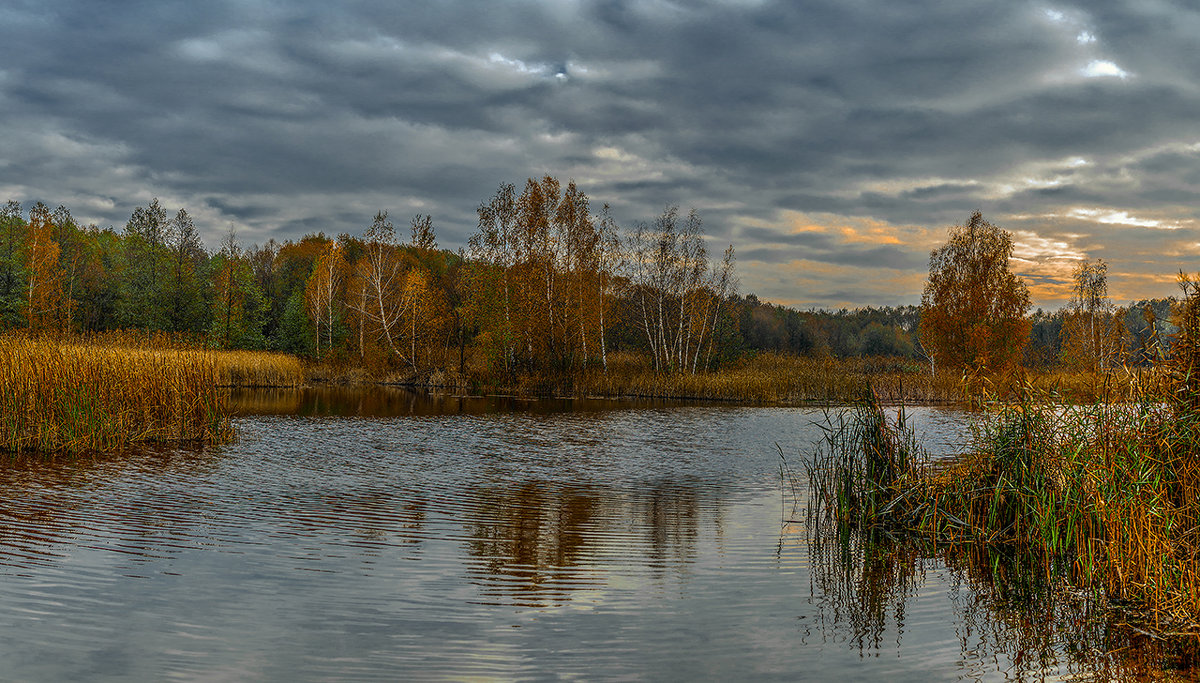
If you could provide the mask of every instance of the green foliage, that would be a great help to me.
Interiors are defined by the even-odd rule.
[[[1180,329],[1172,320],[1175,301],[1169,298],[1138,300],[1118,311],[1127,334],[1127,348],[1125,354],[1133,364],[1146,365],[1160,360],[1169,354],[1171,344]]]
[[[909,337],[896,327],[892,326],[887,326],[878,322],[871,322],[864,330],[862,334],[862,354],[869,356],[894,356],[911,357],[914,353],[913,343]]]
[[[265,349],[266,339],[263,333],[263,325],[268,304],[259,287],[250,264],[233,246],[212,259],[213,285],[213,300],[212,319],[208,332],[209,342],[213,347],[226,349]]]
[[[125,328],[151,331],[169,329],[170,324],[165,292],[169,256],[165,241],[168,229],[166,212],[155,198],[148,206],[135,209],[125,227],[125,254],[120,301],[118,307],[118,324]]]
[[[916,306],[865,308],[850,310],[826,311],[822,310],[802,311],[760,301],[755,295],[751,294],[734,302],[733,306],[738,312],[738,331],[744,351],[777,351],[809,356],[833,356],[839,358],[866,356],[898,356],[917,358],[915,334],[920,321],[920,309]]]
[[[210,284],[204,276],[208,260],[192,218],[181,208],[168,226],[166,245],[168,261],[165,280],[162,287],[167,319],[170,331],[198,334],[204,331],[209,323],[209,304],[205,297]]]
[[[296,289],[288,299],[278,323],[278,333],[269,340],[270,349],[303,356],[310,355],[313,348],[313,338],[314,334],[311,322],[305,310],[304,289]]]
[[[80,265],[78,271],[78,284],[75,289],[76,307],[75,322],[79,331],[96,332],[120,328],[119,315],[123,282],[121,278],[125,261],[125,248],[123,238],[111,229],[103,230],[91,228],[84,231]]]
[[[22,217],[20,204],[10,200],[0,212],[0,332],[22,325],[21,307],[26,279],[27,281],[25,250],[25,239],[26,225]]]

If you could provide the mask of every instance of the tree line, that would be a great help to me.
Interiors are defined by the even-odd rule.
[[[20,205],[10,201],[0,216],[0,329],[26,328],[34,333],[64,335],[122,329],[181,333],[216,347],[280,350],[334,363],[362,365],[375,370],[460,370],[472,364],[495,379],[534,374],[566,378],[591,368],[606,370],[613,353],[637,356],[656,371],[695,373],[714,368],[744,352],[735,309],[730,307],[737,288],[732,245],[718,258],[710,258],[699,213],[668,206],[655,219],[619,227],[607,204],[597,211],[580,187],[548,177],[528,180],[522,188],[506,183],[478,207],[478,228],[464,250],[439,250],[432,216],[413,216],[405,236],[384,210],[376,214],[360,235],[309,234],[299,239],[244,247],[230,229],[215,252],[205,250],[193,220],[184,208],[171,214],[156,199],[134,211],[122,230],[79,225],[65,206],[52,211],[40,201],[24,216]]]
[[[977,210],[964,225],[950,227],[947,243],[930,253],[930,274],[923,292],[916,351],[936,373],[938,365],[977,373],[1003,374],[1017,367],[1061,367],[1085,371],[1132,365],[1149,365],[1168,357],[1179,328],[1183,303],[1170,298],[1145,300],[1122,307],[1115,306],[1108,295],[1108,265],[1102,260],[1078,262],[1071,275],[1072,294],[1066,306],[1057,312],[1027,314],[1031,307],[1027,285],[1007,267],[1013,251],[1012,234],[985,220]],[[1192,281],[1181,273],[1179,282],[1186,292]]]
[[[205,249],[193,220],[184,208],[171,213],[156,200],[134,210],[123,229],[78,225],[68,208],[35,203],[26,213],[12,200],[0,212],[0,329],[26,328],[33,332],[66,335],[123,328],[186,334],[215,347],[277,350],[335,363],[414,372],[475,369],[501,381],[522,374],[567,378],[589,369],[606,370],[615,353],[662,372],[702,372],[762,351],[833,357],[887,356],[938,365],[1078,367],[1147,362],[1162,354],[1172,335],[1173,300],[1159,298],[1116,308],[1107,296],[1107,266],[1102,262],[1080,264],[1070,305],[1056,312],[1030,312],[1024,284],[1006,270],[1012,237],[976,215],[952,229],[947,244],[932,254],[930,276],[922,306],[800,311],[739,294],[733,246],[710,255],[700,213],[667,206],[655,219],[619,226],[607,204],[596,210],[580,187],[548,176],[517,186],[505,183],[477,207],[478,227],[462,251],[440,249],[431,215],[412,216],[406,231],[398,230],[385,210],[376,214],[359,235],[310,234],[298,239],[244,247],[231,229],[214,253]]]

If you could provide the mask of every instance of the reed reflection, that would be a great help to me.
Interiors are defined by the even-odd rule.
[[[865,656],[882,649],[893,636],[898,648],[910,625],[909,611],[926,588],[929,570],[949,570],[954,586],[950,594],[960,654],[959,668],[964,677],[978,679],[997,673],[1019,680],[1041,680],[1064,673],[1080,680],[1138,681],[1183,675],[1189,679],[1200,673],[1196,640],[1160,640],[1141,633],[1122,622],[1120,615],[1086,595],[1070,591],[1064,583],[1049,579],[1042,565],[1018,554],[983,548],[933,548],[882,533],[853,532],[843,527],[817,525],[809,540],[813,598],[821,608],[820,627],[837,640],[844,640]]]

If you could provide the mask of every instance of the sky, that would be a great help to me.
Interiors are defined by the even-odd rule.
[[[1117,302],[1176,294],[1175,274],[1200,269],[1200,48],[1200,8],[1162,0],[1100,0],[1079,4],[997,1],[831,0],[827,2],[758,0],[350,1],[6,0],[0,7],[0,198],[67,206],[79,222],[122,228],[134,209],[157,197],[170,212],[186,207],[212,249],[232,226],[245,245],[321,232],[361,234],[381,208],[402,228],[414,214],[432,214],[440,247],[461,248],[476,228],[476,208],[502,184],[547,175],[576,182],[597,207],[606,202],[621,225],[653,220],[669,204],[700,211],[710,254],[734,244],[742,292],[801,309],[918,304],[931,251],[976,210],[1014,236],[1013,268],[1028,282],[1035,305],[1054,309],[1069,297],[1070,272],[1084,258],[1108,261],[1110,293]]]

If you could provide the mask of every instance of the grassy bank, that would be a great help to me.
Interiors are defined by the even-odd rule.
[[[1025,384],[1057,400],[1073,403],[1095,402],[1100,396],[1108,400],[1135,400],[1138,392],[1161,378],[1161,372],[1153,368],[1116,368],[1093,371],[1049,370],[1023,373],[1007,378],[978,378],[947,370],[933,375],[928,365],[903,357],[857,357],[853,358],[811,357],[780,353],[764,353],[728,363],[715,370],[698,372],[656,371],[642,355],[621,352],[608,354],[608,369],[596,366],[557,375],[514,371],[511,377],[497,374],[485,360],[468,350],[463,372],[445,369],[378,369],[348,361],[315,363],[305,367],[305,379],[311,383],[354,384],[389,384],[476,394],[512,394],[533,397],[591,397],[719,400],[766,404],[850,404],[874,395],[881,403],[980,405],[983,396],[1013,398]]]
[[[1184,408],[1169,395],[1148,391],[1136,402],[1107,402],[1067,407],[1050,397],[1028,391],[1020,402],[1001,406],[994,415],[981,421],[975,450],[949,463],[932,462],[914,442],[902,420],[888,421],[877,403],[868,402],[830,428],[826,442],[809,464],[808,475],[814,498],[809,512],[811,524],[858,533],[877,533],[921,539],[932,552],[1002,550],[1052,580],[1099,595],[1111,606],[1133,606],[1138,627],[1160,633],[1200,633],[1200,414]]]
[[[964,398],[960,378],[931,376],[923,366],[902,359],[884,358],[849,359],[814,358],[779,354],[764,354],[712,372],[692,373],[656,373],[651,368],[623,359],[611,365],[609,373],[594,372],[585,378],[584,391],[594,395],[713,399],[766,403],[844,403],[863,399],[874,385],[886,401],[931,402],[959,402]]]
[[[489,374],[484,364],[468,360],[466,373],[440,370],[422,372],[400,371],[374,371],[354,365],[315,364],[306,369],[308,381],[351,384],[382,383],[476,393],[497,393],[530,396],[642,398],[722,400],[755,403],[849,403],[866,397],[873,388],[886,402],[931,403],[961,403],[969,399],[961,375],[931,375],[926,366],[901,358],[862,358],[846,359],[816,358],[770,353],[747,358],[710,372],[657,372],[646,360],[632,353],[610,353],[608,368],[594,367],[559,377],[517,372],[509,379]]]
[[[0,450],[58,452],[104,451],[139,442],[188,441],[211,443],[225,441],[231,436],[226,391],[220,387],[229,385],[298,384],[302,377],[301,366],[295,358],[278,354],[214,351],[195,347],[168,337],[114,334],[76,342],[11,335],[0,338]]]

